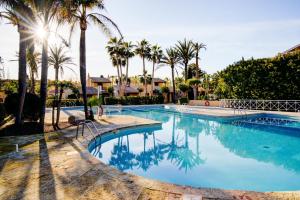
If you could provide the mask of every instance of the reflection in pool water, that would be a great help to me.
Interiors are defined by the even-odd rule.
[[[286,135],[284,131],[265,128],[260,129],[233,125],[220,120],[216,121],[193,115],[189,115],[172,112],[166,112],[162,109],[154,110],[149,111],[133,110],[124,111],[120,114],[129,114],[163,122],[161,126],[142,127],[120,131],[118,134],[108,134],[102,137],[101,149],[94,147],[91,142],[90,151],[102,161],[123,171],[167,182],[198,187],[209,187],[229,189],[240,189],[264,191],[277,190],[300,190],[300,139],[296,133]]]

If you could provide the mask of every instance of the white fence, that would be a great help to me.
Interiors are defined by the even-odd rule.
[[[239,109],[258,110],[279,111],[281,111],[300,112],[300,100],[261,100],[241,99],[242,100],[236,99],[222,99],[220,102],[220,107],[227,108]]]

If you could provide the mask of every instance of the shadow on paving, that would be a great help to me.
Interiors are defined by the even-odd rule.
[[[40,150],[39,154],[40,166],[39,170],[40,174],[39,181],[39,199],[50,199],[54,200],[58,198],[56,198],[55,181],[49,157],[47,145],[45,139],[41,139],[39,142],[39,150]]]

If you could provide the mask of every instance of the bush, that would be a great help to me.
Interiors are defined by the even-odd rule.
[[[112,95],[113,97],[114,91],[114,87],[113,86],[109,86],[107,89],[107,90],[111,97]]]
[[[63,99],[61,103],[61,107],[65,107],[78,106],[83,106],[83,100],[81,99]],[[47,99],[46,104],[47,107],[52,107],[52,105],[54,101],[54,99]]]
[[[253,99],[271,99],[275,100],[279,99],[292,100],[300,100],[300,51],[295,51],[297,52],[285,54],[279,54],[275,57],[269,58],[256,59],[252,58],[248,60],[243,59],[229,66],[220,72],[218,72],[218,78],[217,83],[219,88],[216,88],[216,94],[221,98]]]
[[[39,119],[40,109],[40,99],[37,95],[30,93],[26,93],[23,109],[23,118],[31,120],[36,121]],[[15,116],[17,115],[19,102],[18,94],[16,93],[15,93],[7,96],[4,103],[7,114],[12,114]]]
[[[73,94],[68,95],[68,97],[66,98],[71,99],[77,99],[79,97],[77,95],[73,93]]]
[[[178,86],[181,92],[185,93],[189,90],[189,86],[186,84],[179,84],[179,86]]]
[[[99,98],[95,97],[92,97],[88,99],[88,105],[93,106],[99,106],[101,103]]]
[[[7,115],[6,114],[4,103],[0,103],[0,123],[4,120]]]
[[[106,105],[114,105],[118,104],[125,105],[137,105],[154,104],[163,104],[164,102],[163,96],[159,95],[157,96],[151,96],[153,97],[148,96],[144,97],[134,96],[123,97],[119,98],[111,97],[105,97],[105,99],[104,101]]]
[[[183,97],[179,99],[179,104],[187,104],[188,102],[188,98],[187,97]]]
[[[162,87],[161,88],[161,92],[164,93],[169,93],[170,92],[168,87],[164,86]]]

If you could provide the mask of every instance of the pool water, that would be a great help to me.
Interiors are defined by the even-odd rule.
[[[162,122],[161,125],[150,126],[121,130],[117,134],[113,133],[102,136],[101,140],[102,144],[91,143],[89,147],[90,152],[105,163],[120,170],[149,178],[166,182],[197,187],[250,190],[261,191],[277,191],[300,190],[300,129],[295,128],[286,130],[281,126],[275,126],[247,123],[232,123],[237,121],[213,118],[197,115],[185,114],[162,108],[126,109],[114,114],[137,116]]]

